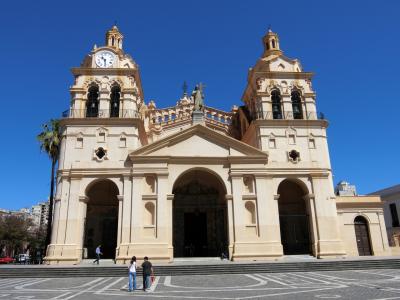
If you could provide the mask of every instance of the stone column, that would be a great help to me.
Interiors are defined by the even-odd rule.
[[[234,226],[233,205],[233,196],[231,195],[226,195],[227,207],[228,226],[229,242],[229,247],[228,245],[229,253],[229,259],[232,259],[234,245],[235,243]]]
[[[65,244],[63,251],[63,256],[67,256],[75,259],[80,262],[82,255],[82,253],[78,246],[81,241],[79,240],[81,236],[80,229],[80,222],[81,222],[79,194],[80,192],[80,184],[81,178],[71,178],[70,192],[69,196],[68,209],[66,229],[66,233]]]
[[[390,251],[387,233],[384,219],[384,215],[383,211],[379,211],[378,213],[377,211],[377,217],[378,217],[380,233],[382,244],[382,249],[384,253],[384,255],[386,255],[390,254]]]
[[[84,248],[84,247],[85,228],[86,224],[87,204],[89,200],[90,199],[86,196],[79,196],[79,201],[78,208],[79,206],[78,215],[78,224],[79,230],[78,228],[79,235],[78,233],[79,239],[77,245],[77,253],[81,255],[78,256],[79,261],[83,258]]]
[[[86,92],[82,89],[74,89],[74,92],[72,96],[72,100],[71,107],[70,106],[71,111],[69,117],[77,118],[80,117],[84,117],[86,112],[86,101],[84,101],[83,97],[85,93]]]
[[[167,221],[168,227],[167,225],[168,231],[168,254],[170,258],[170,261],[173,261],[173,250],[174,252],[173,245],[173,204],[174,194],[167,194],[167,206],[166,204],[167,210]]]
[[[272,107],[271,96],[269,95],[264,95],[260,97],[261,106],[262,110],[262,119],[272,119]]]
[[[143,211],[142,190],[142,186],[143,174],[135,174],[132,178],[131,196],[132,208],[129,212],[132,219],[131,224],[130,242],[135,243],[139,241],[141,234],[141,230],[143,226]]]
[[[315,102],[314,98],[310,97],[305,97],[304,104],[305,108],[305,112],[307,112],[307,115],[304,116],[304,118],[311,119],[317,119],[317,114],[316,109]]]
[[[133,117],[132,113],[137,111],[137,101],[136,90],[133,88],[125,88],[122,93],[123,103],[123,108],[124,112],[123,117],[128,117],[132,118]]]
[[[283,118],[286,119],[293,119],[293,111],[292,104],[290,96],[290,94],[282,94],[281,98],[282,104],[282,110]]]
[[[122,209],[121,232],[121,240],[120,251],[123,245],[126,250],[124,253],[120,253],[120,255],[126,256],[128,255],[127,250],[127,246],[131,241],[131,222],[132,210],[131,212],[132,204],[132,200],[131,189],[132,183],[130,175],[123,175],[123,192]]]
[[[121,243],[122,226],[122,222],[123,204],[123,199],[124,199],[123,195],[119,195],[117,196],[118,200],[118,224],[117,241],[117,248],[118,250]]]
[[[319,175],[313,175],[312,180],[314,191],[315,199],[314,203],[315,207],[316,224],[319,235],[318,246],[318,257],[322,258],[327,257],[336,257],[345,255],[344,247],[340,236],[337,212],[335,198],[333,195],[333,191],[329,177],[324,174]]]
[[[79,235],[78,231],[79,225],[78,227],[79,219],[79,213],[75,213],[79,211],[79,190],[80,182],[81,178],[71,178],[70,190],[68,202],[68,208],[66,229],[66,233],[65,244],[73,244],[77,245],[78,243]]]
[[[61,199],[59,205],[58,224],[57,239],[55,243],[58,244],[64,244],[65,242],[65,236],[67,221],[68,209],[69,195],[70,185],[71,183],[69,178],[64,178],[63,181],[63,190],[61,194]]]
[[[57,243],[57,239],[60,215],[60,210],[61,198],[56,198],[55,200],[54,198],[53,217],[52,227],[51,240],[51,244],[55,244]]]
[[[312,251],[313,255],[317,257],[318,255],[318,242],[319,238],[318,225],[317,219],[315,211],[315,198],[314,194],[309,194],[303,197],[303,198],[306,203],[307,208],[309,213],[309,217],[310,235],[312,246]]]
[[[168,237],[170,232],[168,216],[167,196],[168,190],[168,174],[158,174],[157,179],[157,190],[156,219],[156,237],[163,242],[168,242]]]
[[[110,114],[110,91],[108,91],[108,89],[102,85],[99,92],[99,117],[102,118],[108,118]]]
[[[245,218],[243,212],[244,207],[242,197],[242,175],[231,175],[232,191],[233,213],[234,222],[234,226],[235,244],[243,240],[243,236],[245,225]]]
[[[255,178],[257,197],[257,206],[258,222],[260,237],[263,243],[265,243],[265,256],[283,256],[283,250],[281,242],[279,217],[278,200],[279,196],[274,196],[273,179],[271,176],[261,175],[256,175]]]

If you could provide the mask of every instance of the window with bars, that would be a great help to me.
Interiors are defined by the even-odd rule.
[[[394,203],[392,203],[388,206],[390,207],[390,211],[392,219],[392,227],[400,227],[398,215],[397,210],[396,204]]]

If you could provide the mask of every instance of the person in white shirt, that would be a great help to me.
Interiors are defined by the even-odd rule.
[[[130,262],[130,264],[128,268],[129,272],[129,286],[128,291],[131,292],[135,290],[136,290],[136,258],[137,257],[133,256]]]
[[[99,264],[100,256],[101,254],[102,256],[101,249],[101,245],[98,245],[98,246],[95,251],[96,257],[96,258],[93,262],[93,264],[97,262],[97,264]]]

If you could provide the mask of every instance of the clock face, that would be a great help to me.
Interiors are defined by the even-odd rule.
[[[95,61],[97,66],[103,68],[108,68],[112,66],[115,60],[115,57],[113,53],[109,51],[101,51],[97,53],[95,57]]]

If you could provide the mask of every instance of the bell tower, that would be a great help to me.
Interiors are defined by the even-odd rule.
[[[277,34],[271,31],[273,30],[269,29],[268,28],[268,32],[266,34],[263,38],[264,52],[263,57],[265,57],[271,55],[282,55],[282,51],[280,49],[279,42],[279,38]]]
[[[70,89],[71,96],[70,107],[63,115],[62,124],[71,134],[67,137],[68,147],[60,160],[61,164],[89,169],[101,167],[106,168],[110,165],[122,167],[128,153],[128,149],[134,149],[147,142],[138,138],[139,129],[142,124],[140,110],[144,103],[144,99],[138,65],[131,57],[122,50],[123,35],[115,25],[105,33],[105,46],[95,47],[85,57],[79,67],[71,68],[74,76],[74,83]]]
[[[122,50],[123,36],[116,25],[114,25],[111,29],[107,31],[106,35],[106,39],[105,42],[107,47],[111,47],[120,50]]]
[[[314,231],[312,254],[318,257],[340,256],[345,253],[340,236],[335,203],[331,169],[326,130],[328,123],[322,114],[317,114],[316,105],[316,95],[311,84],[313,73],[304,71],[299,60],[286,57],[280,49],[280,43],[278,35],[269,29],[263,38],[264,52],[253,67],[249,69],[247,84],[242,99],[245,105],[239,109],[239,122],[238,126],[241,130],[241,139],[269,154],[268,161],[269,175],[273,177],[288,177],[307,182],[310,196],[306,199],[310,208],[315,202],[314,219],[318,219],[319,232]],[[307,223],[304,228],[313,227]]]

